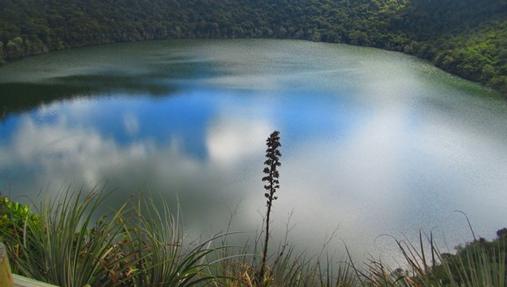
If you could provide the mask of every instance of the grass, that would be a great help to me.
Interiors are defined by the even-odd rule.
[[[389,266],[377,260],[357,263],[350,260],[339,265],[331,258],[324,256],[309,256],[298,252],[285,242],[272,252],[266,267],[266,279],[261,283],[256,282],[261,254],[256,247],[258,238],[251,245],[233,246],[227,243],[232,233],[220,234],[199,242],[186,242],[177,214],[173,215],[166,204],[157,204],[152,200],[136,200],[124,205],[106,217],[97,217],[105,197],[99,193],[66,193],[57,199],[43,202],[34,212],[26,211],[28,207],[2,199],[0,206],[2,217],[0,227],[2,239],[8,246],[14,272],[32,278],[61,286],[238,286],[309,286],[330,287],[373,286],[423,286],[500,287],[506,285],[506,253],[507,235],[501,232],[496,240],[490,241],[479,239],[459,248],[454,255],[441,252],[431,236],[426,237],[421,234],[418,243],[396,240],[400,252],[406,260],[405,270]]]
[[[157,204],[152,200],[139,200],[124,205],[107,217],[97,217],[105,197],[99,193],[86,194],[82,192],[74,194],[66,192],[62,197],[41,203],[35,212],[16,214],[8,208],[1,208],[5,220],[0,226],[2,240],[6,242],[13,267],[13,272],[32,278],[61,286],[229,286],[311,286],[351,286],[356,280],[349,268],[340,268],[332,273],[330,259],[324,264],[297,252],[286,243],[273,253],[277,255],[269,258],[264,282],[260,283],[256,280],[261,255],[250,252],[257,249],[246,244],[242,246],[229,246],[228,239],[233,233],[220,234],[199,242],[186,242],[178,217],[173,215],[166,204]],[[14,221],[15,216],[24,216],[23,226],[6,223]],[[26,211],[27,206],[16,205]]]
[[[405,269],[389,266],[378,260],[371,260],[357,265],[347,249],[348,261],[338,265],[329,256],[309,256],[295,251],[286,240],[275,250],[268,253],[270,213],[279,185],[279,134],[275,131],[268,139],[268,146],[264,181],[267,209],[264,234],[258,234],[253,241],[253,245],[233,246],[227,242],[233,233],[219,234],[198,242],[187,242],[177,214],[173,214],[164,200],[144,199],[131,200],[105,217],[101,217],[105,196],[100,192],[73,192],[68,190],[61,196],[41,203],[33,213],[28,207],[0,196],[0,239],[6,243],[14,272],[31,278],[65,287],[117,286],[122,287],[187,287],[191,286],[240,287],[307,287],[353,287],[357,286],[388,287],[392,286],[415,287],[504,287],[506,283],[506,263],[507,229],[498,230],[498,239],[490,242],[476,237],[473,232],[474,241],[457,249],[456,254],[441,253],[432,235],[424,236],[421,232],[417,243],[394,239],[406,263]]]
[[[15,228],[9,230],[3,234],[4,239],[8,245],[15,271],[26,276],[63,286],[81,287],[87,284],[93,285],[99,278],[103,277],[105,271],[101,265],[104,259],[111,254],[113,243],[121,233],[121,229],[117,225],[118,218],[122,213],[123,208],[118,209],[108,222],[102,221],[98,222],[94,221],[94,216],[103,199],[90,194],[84,198],[82,192],[72,196],[68,191],[63,197],[55,201],[48,201],[42,204],[34,220],[26,220],[21,229]]]

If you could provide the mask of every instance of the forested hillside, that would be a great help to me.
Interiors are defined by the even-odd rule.
[[[468,79],[481,82],[507,92],[507,0],[280,0],[0,0],[0,60],[9,60],[66,48],[117,42],[177,38],[239,38],[252,37],[304,39],[316,41],[336,42],[378,47],[406,52],[430,60],[440,67]]]
[[[507,93],[507,0],[413,0],[393,21],[389,31],[396,33],[400,32],[410,41],[403,47],[403,51],[428,59],[443,69],[459,75],[465,78],[487,84]]]

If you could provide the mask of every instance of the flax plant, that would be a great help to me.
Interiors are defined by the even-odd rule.
[[[179,287],[203,285],[216,277],[210,271],[210,266],[217,262],[209,262],[208,257],[219,251],[222,247],[213,247],[213,242],[218,240],[224,235],[218,235],[202,242],[186,245],[184,243],[184,235],[180,227],[179,217],[173,216],[166,202],[162,201],[161,207],[151,200],[141,200],[124,221],[125,241],[123,253],[130,254],[132,274],[123,284],[124,286],[145,287],[160,287],[164,286]]]
[[[266,141],[267,148],[266,151],[266,159],[264,163],[265,167],[263,171],[265,175],[261,180],[266,183],[264,186],[265,192],[265,196],[267,199],[267,207],[265,225],[264,241],[261,266],[258,276],[258,280],[261,285],[263,285],[264,278],[266,270],[266,265],[270,232],[270,218],[273,202],[279,198],[275,194],[280,187],[278,167],[282,165],[279,159],[281,157],[281,153],[279,149],[281,147],[280,140],[280,133],[277,131],[273,131]]]
[[[86,194],[82,191],[73,195],[68,189],[63,195],[50,201],[44,201],[39,208],[38,221],[25,221],[22,233],[15,233],[5,235],[5,239],[8,243],[13,264],[13,271],[26,276],[46,282],[66,287],[101,286],[104,282],[99,282],[99,278],[105,278],[107,274],[102,265],[103,260],[111,253],[113,243],[122,231],[118,224],[118,220],[123,211],[123,207],[119,208],[112,216],[96,221],[97,211],[103,202],[103,196],[94,193]]]
[[[487,242],[483,240],[475,240],[464,247],[459,247],[456,254],[443,253],[437,247],[431,235],[426,240],[430,250],[425,250],[422,233],[419,233],[419,242],[415,244],[406,240],[395,240],[401,254],[406,261],[406,269],[397,268],[393,269],[379,260],[370,260],[366,263],[366,267],[362,271],[353,265],[355,271],[363,286],[382,287],[501,287],[506,287],[506,249],[507,239],[500,237],[492,242]]]

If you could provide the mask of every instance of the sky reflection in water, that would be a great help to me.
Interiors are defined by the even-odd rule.
[[[276,203],[274,218],[280,237],[292,211],[292,241],[302,249],[317,250],[336,228],[338,237],[333,248],[343,252],[343,239],[359,258],[367,253],[381,254],[393,246],[392,241],[380,234],[415,236],[419,229],[434,230],[440,239],[450,247],[469,238],[464,219],[452,211],[459,209],[468,213],[478,232],[489,238],[505,223],[507,196],[503,189],[507,186],[507,107],[503,100],[477,86],[447,75],[420,61],[395,53],[353,47],[294,41],[241,40],[237,41],[186,41],[127,44],[68,51],[24,60],[0,68],[0,89],[4,114],[0,124],[0,190],[22,200],[42,192],[43,196],[57,194],[65,186],[92,188],[98,185],[113,191],[108,204],[115,206],[130,194],[161,193],[173,202],[179,197],[187,230],[195,234],[223,230],[229,217],[235,211],[233,230],[250,231],[258,229],[264,207],[261,178],[265,139],[273,129],[281,130],[283,149],[280,199]]]

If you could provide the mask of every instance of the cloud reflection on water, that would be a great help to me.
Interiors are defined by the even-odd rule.
[[[505,183],[502,176],[507,170],[505,163],[507,155],[498,144],[485,138],[470,139],[468,128],[452,129],[438,118],[418,127],[421,132],[439,137],[416,139],[407,120],[407,109],[402,107],[381,109],[344,134],[340,124],[323,137],[314,136],[311,141],[286,141],[282,173],[283,185],[275,212],[276,226],[282,229],[288,214],[294,210],[295,241],[304,246],[319,246],[337,226],[340,235],[355,251],[364,252],[364,246],[372,246],[372,241],[377,235],[387,232],[411,231],[420,227],[429,228],[446,225],[440,221],[443,215],[448,218],[454,209],[466,209],[478,219],[502,215],[500,206],[505,203],[497,193]],[[222,225],[238,203],[242,207],[234,226],[239,230],[253,231],[257,228],[264,203],[259,179],[266,134],[278,125],[289,139],[293,127],[282,119],[235,115],[223,100],[206,123],[203,137],[206,153],[205,157],[198,156],[186,146],[190,139],[183,133],[171,132],[170,123],[166,124],[169,137],[147,136],[118,140],[109,129],[103,130],[87,123],[86,118],[93,117],[93,111],[100,112],[100,102],[83,101],[55,107],[47,107],[30,115],[20,116],[17,128],[8,141],[0,145],[0,169],[12,173],[8,179],[17,193],[37,192],[42,186],[50,193],[65,185],[93,187],[100,183],[118,190],[113,198],[120,200],[127,198],[127,194],[148,191],[166,193],[169,200],[174,201],[177,195],[189,211],[185,215],[189,229],[196,233],[203,231],[212,232],[226,226]],[[140,133],[144,126],[138,115],[126,108],[116,116],[120,122],[135,122]],[[475,204],[486,197],[490,205],[498,207],[482,217],[480,209],[475,211]],[[126,125],[121,125],[122,132],[132,136],[132,132]],[[421,163],[430,168],[421,170],[417,167]],[[445,141],[459,146],[441,146]],[[496,228],[498,222],[489,224],[489,228]],[[163,103],[169,105],[176,100],[171,99]],[[342,134],[338,137],[328,137],[333,133]],[[463,178],[463,172],[470,174],[469,178]],[[478,159],[485,160],[483,167]],[[481,193],[473,192],[480,187]],[[336,115],[339,124],[342,118]]]
[[[465,239],[466,226],[452,210],[464,209],[476,224],[479,232],[490,234],[502,225],[507,201],[502,191],[507,184],[507,119],[504,101],[488,100],[468,91],[425,64],[396,54],[331,45],[289,41],[290,54],[275,41],[259,41],[255,50],[250,48],[251,42],[215,42],[211,45],[182,44],[186,49],[161,43],[130,44],[119,51],[106,47],[100,63],[94,63],[96,51],[73,58],[71,51],[54,56],[86,63],[81,72],[101,74],[111,70],[136,70],[124,76],[98,77],[91,75],[72,75],[73,69],[52,64],[53,78],[38,70],[39,81],[55,81],[81,89],[56,89],[58,93],[80,93],[92,90],[93,97],[65,97],[54,100],[54,90],[47,90],[48,101],[36,108],[33,103],[15,102],[11,113],[0,124],[0,189],[19,197],[36,194],[43,188],[44,195],[51,195],[67,185],[90,188],[101,184],[113,191],[109,203],[112,207],[132,194],[161,193],[174,203],[178,197],[184,210],[185,225],[195,234],[223,229],[233,209],[240,207],[232,228],[242,231],[253,231],[258,228],[264,206],[261,177],[265,137],[275,128],[282,132],[283,153],[281,174],[282,188],[274,212],[276,230],[283,230],[288,216],[293,210],[295,227],[292,238],[301,248],[318,250],[328,235],[338,226],[338,238],[343,239],[356,254],[375,253],[375,238],[382,233],[397,234],[439,227],[440,234],[455,234],[449,241],[450,246]],[[37,85],[32,87],[21,84],[3,88],[25,90],[36,98]],[[124,61],[131,52],[133,48],[139,57]],[[26,70],[21,70],[11,78],[25,76]],[[171,55],[177,51],[177,63]],[[122,88],[128,82],[129,92]],[[338,240],[337,249],[344,251]]]

